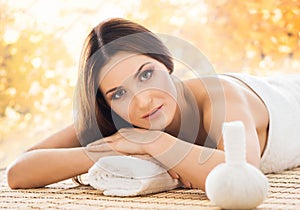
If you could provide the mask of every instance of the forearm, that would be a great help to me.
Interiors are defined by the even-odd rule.
[[[89,153],[83,148],[72,148],[70,149],[41,149],[32,151],[25,153],[21,156],[9,167],[7,171],[7,175],[8,183],[11,188],[31,188],[44,186],[53,183],[87,172],[88,170],[94,163],[99,157],[99,154],[93,153]]]
[[[148,154],[149,154],[167,167],[174,170],[178,174],[182,177],[190,182],[194,188],[199,188],[205,191],[205,181],[207,176],[212,169],[219,164],[225,161],[225,156],[223,151],[194,145],[180,140],[174,137],[169,135],[163,137],[145,147]]]

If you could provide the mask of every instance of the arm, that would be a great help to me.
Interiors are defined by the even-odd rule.
[[[7,180],[10,187],[14,189],[19,188],[29,188],[40,187],[60,181],[86,172],[91,167],[94,162],[92,158],[89,157],[84,148],[71,148],[67,149],[39,149],[27,152],[22,155],[12,164],[10,166],[7,171]]]
[[[216,166],[224,162],[225,162],[225,152],[221,149],[213,149],[205,147],[192,144],[181,140],[168,134],[163,133],[162,137],[153,142],[149,144],[144,145],[144,151],[156,159],[168,168],[174,171],[182,178],[189,181],[193,188],[199,188],[205,191],[205,182],[208,175]],[[245,128],[248,129],[246,135],[247,147],[246,145],[247,157],[247,161],[254,166],[259,167],[260,154],[259,151],[259,144],[257,138],[256,131],[247,127]],[[223,145],[222,141],[220,145]]]
[[[12,188],[25,188],[40,187],[78,175],[86,172],[100,156],[100,154],[88,153],[84,148],[80,147],[73,125],[71,125],[60,131],[32,147],[9,166],[7,170],[7,177],[8,185]],[[101,155],[105,155],[105,153],[101,153]]]
[[[213,149],[195,145],[189,143],[178,139],[168,134],[164,134],[161,138],[154,142],[145,146],[145,151],[153,157],[163,164],[168,168],[172,168],[177,174],[190,182],[193,188],[199,188],[203,190],[205,189],[205,181],[207,176],[212,169],[219,164],[225,161],[224,151]]]

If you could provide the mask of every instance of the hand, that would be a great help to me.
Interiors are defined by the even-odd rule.
[[[127,155],[132,154],[136,154],[140,155],[147,154],[145,147],[146,144],[149,144],[155,141],[163,135],[163,132],[154,130],[150,130],[135,128],[123,128],[114,134],[94,142],[87,145],[87,150],[91,152],[100,152],[115,151]]]

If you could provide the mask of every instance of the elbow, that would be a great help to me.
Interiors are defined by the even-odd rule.
[[[32,166],[34,165],[32,161],[30,161],[35,152],[33,151],[31,152],[27,152],[22,155],[7,167],[6,174],[7,182],[8,186],[12,189],[23,189],[36,187],[36,181],[34,176],[33,175]]]
[[[7,182],[8,186],[12,189],[23,189],[28,188],[31,186],[27,186],[26,181],[24,178],[24,171],[22,172],[21,168],[18,163],[13,163],[7,168],[6,173]]]
[[[8,186],[12,189],[16,189],[21,188],[20,181],[19,181],[17,169],[16,164],[11,164],[13,165],[10,165],[6,171],[7,182]]]
[[[18,163],[12,163],[14,164],[10,165],[6,171],[7,182],[8,186],[12,189],[22,189],[29,188],[28,184],[25,183],[27,183],[25,179],[24,178],[24,170],[23,173]]]

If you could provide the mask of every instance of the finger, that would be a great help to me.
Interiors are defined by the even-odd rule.
[[[112,151],[111,147],[107,144],[97,144],[99,145],[95,145],[87,146],[86,149],[87,151],[92,152],[103,152]]]
[[[119,132],[123,133],[130,132],[139,132],[144,131],[147,129],[135,128],[132,127],[128,128],[123,128],[119,129]]]
[[[173,170],[169,170],[168,172],[173,179],[179,179],[179,175]]]
[[[114,140],[118,139],[118,136],[109,136],[111,137],[106,137],[99,140],[93,142],[87,145],[87,147],[98,145],[107,144],[105,143],[110,143]]]
[[[105,143],[107,143],[102,139],[95,141],[91,143],[86,146],[87,147],[98,145]]]
[[[182,183],[185,188],[190,188],[191,190],[192,186],[191,182],[184,178],[178,174],[177,174],[179,177],[180,182]]]
[[[154,158],[151,156],[147,154],[142,154],[144,155],[132,155],[132,156],[140,159],[147,160],[153,162],[155,162],[156,163]]]
[[[180,178],[180,180],[185,187],[186,188],[192,188],[192,186],[190,182],[184,179]]]

